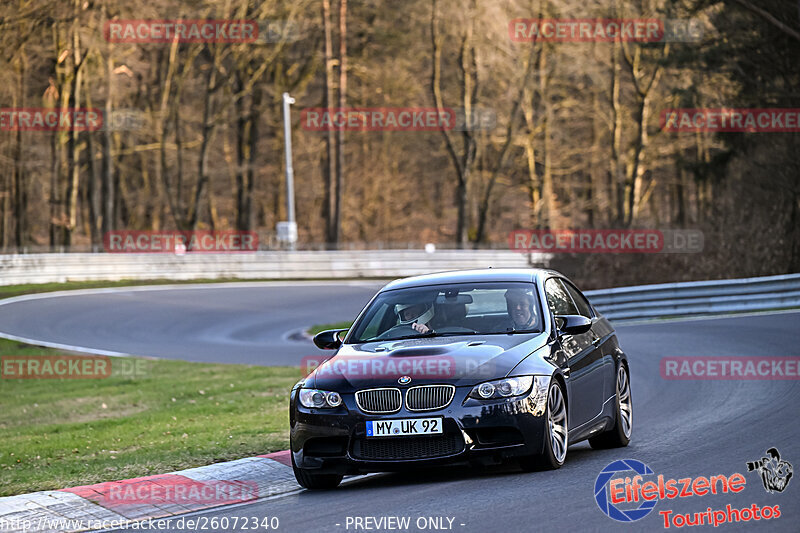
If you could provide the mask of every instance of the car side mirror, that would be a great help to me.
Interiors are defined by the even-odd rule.
[[[313,341],[318,348],[325,350],[333,350],[337,349],[341,346],[344,335],[348,330],[346,329],[334,329],[332,330],[326,330],[321,332],[314,336]]]
[[[560,334],[575,335],[587,332],[592,327],[592,320],[581,315],[560,315],[555,317],[559,333]]]

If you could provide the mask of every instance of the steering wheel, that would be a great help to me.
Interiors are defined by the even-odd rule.
[[[447,326],[445,327],[437,328],[436,333],[450,333],[454,334],[461,333],[475,334],[479,333],[475,330],[470,328],[459,326]]]
[[[376,337],[376,339],[383,339],[391,337],[400,336],[419,335],[420,333],[409,324],[400,324],[402,325],[397,325],[390,328],[386,331]],[[432,331],[431,329],[429,333]]]

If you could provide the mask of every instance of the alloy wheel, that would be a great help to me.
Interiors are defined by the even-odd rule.
[[[563,463],[566,455],[568,439],[566,406],[561,389],[558,385],[554,384],[550,389],[548,400],[548,417],[552,451],[558,463]]]
[[[625,437],[629,438],[631,434],[632,424],[632,405],[630,387],[627,371],[623,365],[620,365],[617,376],[617,394],[619,405],[620,420]]]

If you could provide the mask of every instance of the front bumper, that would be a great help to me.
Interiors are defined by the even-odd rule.
[[[473,387],[458,387],[450,405],[437,411],[413,412],[403,409],[390,415],[372,415],[364,413],[356,406],[353,394],[342,394],[343,404],[337,409],[309,409],[298,404],[294,390],[291,401],[291,450],[295,464],[301,468],[323,473],[352,474],[404,470],[408,468],[467,463],[492,464],[511,458],[542,453],[545,433],[544,399],[541,392],[534,389],[529,396],[485,402],[466,397]],[[443,417],[443,434],[406,437],[366,437],[366,420],[427,418]]]

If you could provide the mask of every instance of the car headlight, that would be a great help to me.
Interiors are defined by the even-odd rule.
[[[485,400],[498,399],[526,395],[530,390],[534,380],[534,376],[517,376],[482,383],[474,387],[470,393],[470,397],[481,400]]]
[[[314,389],[301,389],[299,392],[299,399],[301,404],[308,408],[334,408],[340,406],[342,403],[342,399],[339,393]]]

